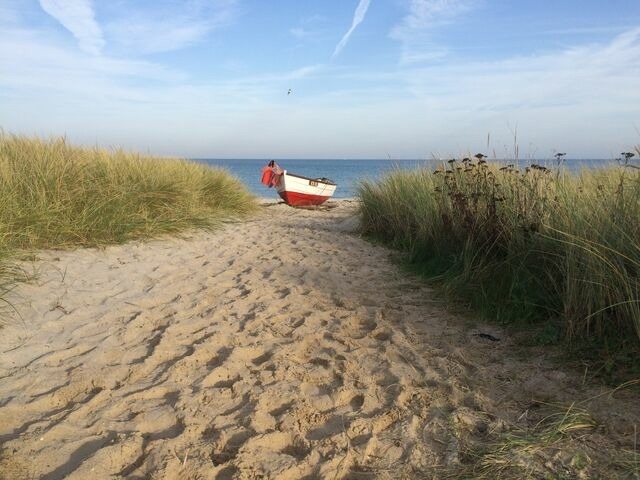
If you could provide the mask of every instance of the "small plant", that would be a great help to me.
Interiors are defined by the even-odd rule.
[[[596,427],[596,422],[588,411],[573,405],[564,408],[557,405],[540,404],[543,408],[553,411],[529,427],[512,426],[509,432],[498,435],[487,444],[474,446],[467,454],[468,462],[451,472],[452,477],[459,478],[490,479],[543,478],[576,478],[580,472],[587,473],[592,461],[588,453],[579,447],[577,440],[593,431]],[[565,458],[560,461],[555,461],[555,456],[561,452]]]
[[[557,166],[559,167],[564,163],[566,155],[566,153],[565,153],[557,152],[559,153],[555,153],[554,156],[555,157]]]

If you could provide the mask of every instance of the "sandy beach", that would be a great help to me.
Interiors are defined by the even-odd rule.
[[[37,259],[22,266],[34,274],[34,281],[19,286],[10,297],[20,314],[0,331],[0,478],[7,479],[149,479],[288,479],[437,478],[463,461],[468,449],[504,431],[535,425],[546,412],[539,402],[565,409],[575,401],[590,411],[598,425],[580,440],[580,447],[588,452],[594,469],[603,464],[612,450],[633,449],[640,418],[638,398],[629,390],[612,391],[585,378],[584,372],[557,367],[552,349],[520,346],[506,331],[454,313],[434,292],[402,271],[393,260],[394,253],[359,237],[355,201],[341,200],[328,209],[306,210],[273,203],[251,221],[227,224],[219,230],[100,249],[37,252]],[[540,455],[540,466],[571,463],[571,449]]]

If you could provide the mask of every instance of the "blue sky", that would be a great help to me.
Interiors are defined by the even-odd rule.
[[[574,158],[610,158],[640,143],[640,0],[229,0],[0,0],[0,127],[6,132],[40,136],[64,135],[77,144],[121,147],[163,155],[229,158],[423,158],[455,156],[478,151],[500,158],[512,156],[517,143],[519,158],[549,158],[558,150]]]

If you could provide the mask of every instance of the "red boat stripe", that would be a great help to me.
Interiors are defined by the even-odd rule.
[[[323,196],[306,194],[288,191],[282,191],[278,193],[284,201],[290,205],[297,206],[318,205],[326,201],[330,196]]]

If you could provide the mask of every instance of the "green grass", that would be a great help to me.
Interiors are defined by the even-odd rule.
[[[522,170],[474,161],[455,161],[438,170],[396,171],[377,182],[363,182],[359,188],[363,229],[371,237],[408,252],[413,267],[429,277],[449,293],[486,317],[527,329],[534,324],[552,326],[544,336],[548,339],[557,334],[572,346],[594,345],[611,353],[632,349],[636,359],[640,343],[640,169],[625,167],[586,171],[576,175],[534,166]]]
[[[15,273],[9,265],[16,251],[43,248],[64,248],[105,245],[181,231],[192,228],[212,228],[224,220],[249,214],[257,208],[255,200],[241,183],[225,171],[183,160],[152,157],[116,150],[78,148],[70,145],[64,138],[45,140],[21,137],[0,133],[0,293],[10,287]]]

